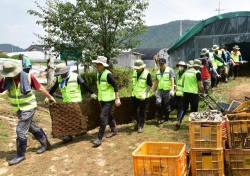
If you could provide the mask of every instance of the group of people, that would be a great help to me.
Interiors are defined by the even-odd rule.
[[[31,132],[40,143],[41,147],[37,152],[38,155],[50,149],[50,144],[42,128],[37,127],[33,120],[33,116],[37,106],[36,99],[34,94],[32,88],[43,94],[46,98],[44,101],[46,104],[50,102],[56,102],[52,95],[58,88],[62,94],[63,102],[82,102],[81,87],[85,88],[91,95],[91,98],[98,99],[101,105],[100,124],[98,134],[96,139],[92,141],[95,147],[100,146],[105,133],[106,124],[109,124],[110,130],[106,137],[110,138],[117,135],[116,123],[112,115],[112,108],[114,104],[118,107],[121,103],[116,82],[112,74],[108,69],[107,58],[104,56],[98,56],[97,59],[92,61],[96,68],[97,74],[97,83],[98,96],[93,91],[78,74],[70,72],[70,68],[63,64],[57,65],[57,69],[55,75],[57,77],[54,85],[49,92],[43,87],[29,71],[31,67],[31,63],[21,55],[20,56],[23,60],[23,68],[17,63],[12,61],[8,61],[4,63],[1,73],[2,78],[0,81],[0,93],[7,91],[13,111],[17,112],[18,122],[16,129],[17,136],[16,140],[17,146],[17,156],[10,161],[8,165],[14,165],[24,160],[27,144],[27,138],[28,132]],[[228,74],[228,70],[233,68],[233,76],[237,77],[238,64],[242,59],[238,46],[234,46],[234,51],[230,53],[223,46],[219,47],[215,44],[212,48],[213,52],[210,53],[206,48],[202,49],[201,56],[199,59],[191,60],[186,64],[183,60],[176,64],[177,72],[168,66],[166,59],[162,58],[159,59],[159,68],[153,82],[150,72],[145,68],[146,66],[141,59],[135,61],[133,68],[134,70],[132,78],[133,86],[130,107],[130,114],[136,121],[134,128],[139,133],[144,132],[144,126],[147,101],[150,96],[155,95],[156,99],[157,124],[168,123],[171,110],[178,109],[176,128],[179,128],[190,104],[191,108],[191,112],[198,112],[199,93],[205,94],[209,94],[210,81],[213,85],[217,85],[222,75],[222,71]],[[66,136],[61,140],[68,142],[72,140],[73,136]]]

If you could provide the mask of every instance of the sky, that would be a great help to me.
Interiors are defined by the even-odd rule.
[[[183,0],[179,1],[169,0],[149,0],[149,7],[145,12],[146,18],[145,16],[146,25],[149,26],[163,24],[173,21],[178,20],[204,20],[208,18],[213,16],[218,15],[218,9],[221,9],[220,14],[225,13],[237,11],[249,11],[250,4],[250,0],[237,0],[239,1],[231,0]],[[38,10],[34,0],[1,0],[0,23],[0,44],[5,43],[12,44],[20,47],[24,49],[28,48],[31,44],[40,44],[38,39],[33,33],[45,35],[45,33],[42,27],[36,24],[38,17],[32,16],[26,12],[30,9]],[[45,6],[46,0],[36,0],[40,5]],[[70,1],[75,1],[73,0],[67,0]]]

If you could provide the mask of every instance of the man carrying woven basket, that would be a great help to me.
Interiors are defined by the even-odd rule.
[[[85,88],[91,95],[91,98],[96,99],[97,99],[97,95],[95,95],[93,91],[89,88],[85,82],[81,77],[81,76],[77,74],[70,71],[70,67],[68,67],[65,63],[61,63],[56,66],[56,71],[55,76],[57,76],[56,82],[49,92],[50,95],[53,95],[56,90],[56,89],[60,88],[59,89],[62,94],[63,102],[82,102],[81,86]],[[65,142],[65,143],[73,140],[73,136],[66,136],[61,139]],[[45,103],[49,100],[45,99]]]
[[[17,156],[9,162],[9,165],[13,165],[19,163],[25,159],[25,155],[27,144],[27,140],[28,132],[31,132],[34,136],[40,143],[42,147],[35,153],[41,154],[51,147],[46,136],[44,132],[41,128],[38,128],[33,120],[33,116],[35,112],[37,105],[36,98],[32,90],[32,88],[38,91],[42,94],[47,97],[48,101],[56,102],[54,99],[41,84],[39,84],[35,77],[32,75],[23,71],[21,65],[13,61],[6,61],[3,66],[2,71],[0,75],[5,78],[0,80],[0,93],[3,93],[4,91],[8,91],[9,100],[12,106],[12,110],[16,112],[18,117],[18,121],[16,129],[17,137],[16,141],[17,151]]]
[[[103,56],[98,56],[97,59],[92,61],[93,64],[94,62],[96,67],[97,73],[97,79],[98,99],[99,103],[100,101],[101,107],[101,111],[100,118],[101,122],[99,130],[97,139],[93,141],[94,147],[100,146],[101,145],[103,136],[104,136],[106,125],[109,124],[111,131],[106,137],[109,138],[113,137],[117,134],[116,123],[112,115],[112,107],[114,103],[114,101],[116,106],[120,106],[121,104],[119,96],[118,89],[117,85],[110,71],[105,68],[109,66],[107,63],[107,58]]]

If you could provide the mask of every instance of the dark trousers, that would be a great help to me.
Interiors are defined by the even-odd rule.
[[[217,75],[213,73],[211,73],[211,88],[217,87]]]
[[[189,103],[191,106],[191,112],[197,112],[198,110],[199,96],[198,94],[188,93],[184,92],[183,103],[183,111],[184,109],[183,115],[181,121],[189,108]]]
[[[29,73],[30,69],[31,68],[23,68],[23,71],[27,73]]]
[[[176,96],[176,95],[172,98],[171,102],[172,100],[172,105],[171,110],[177,109],[176,110],[178,111],[177,116],[177,120],[181,122],[184,110],[183,112],[183,96]]]
[[[238,75],[239,67],[241,65],[236,65],[234,66],[233,67],[233,76],[235,79]]]
[[[116,123],[114,119],[113,118],[112,113],[112,109],[114,102],[115,101],[111,101],[105,102],[101,101],[100,104],[101,102],[101,108],[102,108],[100,116],[100,126],[98,134],[98,137],[101,141],[103,137],[105,132],[106,126],[108,124],[109,124],[111,131],[117,130],[116,129]]]
[[[156,110],[158,114],[158,120],[162,120],[162,110],[166,111],[165,112],[165,121],[168,121],[171,108],[170,108],[171,106],[170,101],[169,90],[158,90],[156,97]],[[162,109],[162,105],[163,103],[163,107]]]
[[[27,138],[28,132],[31,132],[33,135],[39,132],[41,130],[35,124],[35,122],[33,120],[33,116],[35,112],[35,109],[30,109],[32,110],[21,111],[20,109],[17,113],[18,119],[18,123],[16,128],[17,138],[23,141],[27,141]]]
[[[131,115],[136,121],[138,125],[138,126],[143,128],[144,127],[145,117],[146,108],[147,100],[142,100],[138,99],[135,97],[131,97],[130,109],[130,113]],[[139,114],[138,111],[138,106],[139,108]]]
[[[223,66],[218,66],[217,72],[221,77],[219,77],[221,78],[217,77],[217,85],[218,85],[220,81],[222,76],[224,75],[222,75],[223,71]]]

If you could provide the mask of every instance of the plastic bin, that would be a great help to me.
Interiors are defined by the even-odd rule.
[[[147,176],[151,175],[158,176],[185,176],[187,172],[186,149],[186,144],[182,143],[164,142],[144,142],[133,152],[134,174],[136,176]]]
[[[226,149],[225,152],[225,169],[226,175],[231,176],[250,176],[250,150],[246,149]]]
[[[191,149],[190,152],[191,166],[191,170],[192,176],[224,176],[224,164],[223,153],[223,149]]]
[[[232,121],[227,121],[228,138],[229,148],[250,148],[250,120],[236,120]]]
[[[203,121],[205,122],[197,121],[190,121],[189,124],[190,144],[190,148],[199,148],[197,149],[206,148],[214,148],[216,149],[221,148],[223,147],[222,134],[222,126],[221,121],[217,122],[211,121]]]

